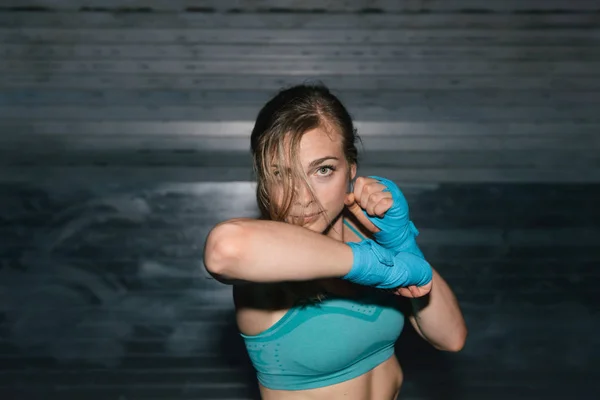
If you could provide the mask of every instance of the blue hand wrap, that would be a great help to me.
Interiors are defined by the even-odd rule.
[[[393,181],[377,176],[368,176],[378,181],[386,187],[385,191],[390,192],[392,196],[393,204],[383,217],[373,216],[368,215],[363,209],[365,216],[381,231],[373,235],[377,242],[386,248],[398,252],[402,251],[412,253],[421,257],[424,257],[416,242],[416,238],[419,233],[416,227],[409,219],[409,208],[405,197],[399,188]]]
[[[391,289],[399,287],[405,287],[413,285],[422,286],[430,282],[432,278],[432,271],[431,267],[424,258],[408,252],[400,252],[396,254],[392,251],[381,246],[372,240],[364,240],[356,244],[352,242],[347,243],[353,251],[353,265],[349,273],[341,278],[361,285],[374,287],[382,289]]]

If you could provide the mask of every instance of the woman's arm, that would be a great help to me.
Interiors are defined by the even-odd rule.
[[[349,210],[366,230],[374,234],[374,239],[387,248],[396,251],[407,251],[417,255],[422,255],[415,240],[411,243],[406,241],[417,236],[410,225],[408,204],[403,194],[394,182],[384,178],[373,176],[368,178],[361,177],[357,179],[352,193],[347,196],[345,203]],[[411,298],[413,314],[409,319],[417,332],[435,347],[441,350],[452,351],[459,351],[464,345],[467,333],[466,325],[454,294],[440,275],[433,269],[430,291],[427,295],[417,298]],[[424,288],[412,288],[408,287],[395,290],[397,294],[404,296],[413,296]]]
[[[410,299],[414,314],[409,319],[416,331],[436,348],[440,350],[456,352],[461,350],[465,343],[467,335],[467,328],[461,311],[456,298],[452,291],[444,279],[433,269],[432,289],[429,294],[423,297],[415,299]]]
[[[339,278],[345,275],[351,270],[353,263],[353,253],[351,248],[344,243],[304,228],[281,222],[247,219],[235,219],[218,224],[209,234],[204,248],[204,264],[209,273],[221,282],[244,281],[260,283],[290,281],[303,281],[327,278]]]

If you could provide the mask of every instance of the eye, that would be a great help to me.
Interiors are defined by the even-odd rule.
[[[317,175],[322,176],[328,176],[332,174],[335,169],[335,167],[331,165],[323,165],[325,166],[320,166],[317,170]]]
[[[283,176],[280,170],[275,170],[273,171],[272,172],[272,176],[275,181],[282,181]]]

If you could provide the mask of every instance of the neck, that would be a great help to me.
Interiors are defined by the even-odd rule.
[[[340,214],[324,233],[327,236],[337,240],[340,241],[344,242],[344,233],[343,224],[344,218],[342,214]]]

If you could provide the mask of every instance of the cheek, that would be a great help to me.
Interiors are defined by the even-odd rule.
[[[283,195],[283,191],[280,187],[276,186],[278,187],[272,186],[274,187],[269,188],[269,198],[270,196],[272,202],[277,205],[280,206],[282,201]]]
[[[328,182],[323,182],[314,186],[318,187],[317,194],[321,203],[328,209],[337,209],[343,207],[347,189],[347,183],[345,180],[343,174],[338,176]]]

